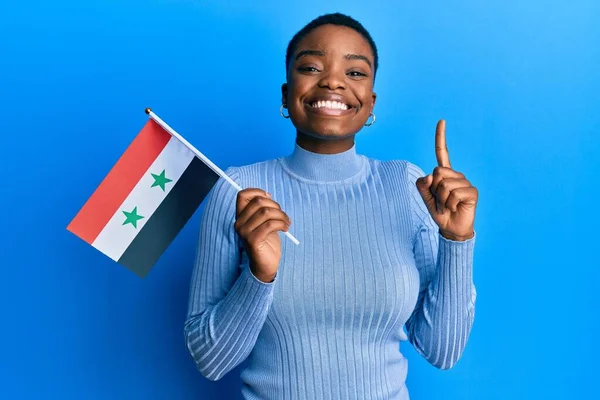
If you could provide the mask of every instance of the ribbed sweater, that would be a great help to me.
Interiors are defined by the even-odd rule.
[[[425,175],[422,169],[406,160],[381,161],[357,153],[355,144],[350,150],[336,154],[316,154],[296,145],[290,155],[249,165],[228,168],[225,172],[243,188],[254,187],[268,191],[291,219],[290,233],[301,242],[297,246],[280,231],[282,256],[274,282],[264,283],[252,274],[241,240],[234,229],[237,190],[220,177],[206,198],[200,225],[198,249],[191,280],[188,313],[184,328],[185,343],[201,374],[211,380],[218,380],[246,359],[249,363],[241,372],[242,394],[245,399],[410,399],[406,385],[407,361],[401,352],[400,341],[409,341],[419,354],[441,370],[451,368],[461,356],[473,324],[476,293],[472,277],[475,237],[465,241],[450,241],[441,235],[415,186],[416,179]]]

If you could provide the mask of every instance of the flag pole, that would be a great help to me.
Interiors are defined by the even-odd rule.
[[[223,171],[198,150],[155,114],[150,108],[146,108],[145,111],[152,119],[173,136],[183,143],[187,147],[210,168],[234,187],[236,190],[240,191],[243,189]],[[292,235],[288,232],[282,232],[297,245],[299,245],[299,241]]]

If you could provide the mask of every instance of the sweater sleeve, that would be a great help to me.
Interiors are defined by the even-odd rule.
[[[199,370],[209,380],[218,380],[246,359],[253,347],[266,319],[273,297],[273,289],[277,276],[273,282],[265,283],[256,278],[251,272],[239,238],[234,228],[236,206],[237,190],[221,177],[208,194],[200,225],[199,238],[195,263],[191,278],[187,318],[184,325],[185,343]],[[235,168],[231,167],[224,172],[236,182],[239,174]]]
[[[414,230],[413,243],[413,252],[420,279],[420,290],[415,309],[406,324],[408,338],[418,352],[433,365],[441,369],[449,369],[458,361],[464,349],[473,324],[476,293],[472,277],[475,236],[465,241],[453,241],[445,238],[439,233],[439,229],[426,207],[415,185],[417,179],[425,175],[422,169],[407,161],[407,173]]]

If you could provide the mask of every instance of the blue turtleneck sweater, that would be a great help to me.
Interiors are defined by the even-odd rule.
[[[268,191],[292,220],[290,231],[301,243],[296,245],[280,231],[282,257],[274,282],[265,283],[257,279],[248,268],[248,258],[234,227],[237,191],[221,177],[207,197],[201,223],[197,256],[191,282],[188,316],[184,328],[186,344],[201,373],[210,380],[218,380],[248,357],[249,363],[241,373],[243,397],[249,399],[409,399],[406,385],[407,361],[399,349],[399,342],[409,340],[418,352],[437,368],[448,369],[457,362],[466,344],[474,318],[475,289],[472,278],[474,238],[462,242],[445,239],[439,232],[415,186],[416,178],[426,175],[419,167],[405,160],[381,161],[357,154],[355,147],[343,153],[325,155],[309,152],[296,145],[289,156],[239,167],[231,167],[225,172],[243,188],[254,187]]]

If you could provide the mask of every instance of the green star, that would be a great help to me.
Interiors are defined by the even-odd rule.
[[[161,173],[159,175],[152,173],[151,174],[155,180],[151,187],[160,186],[163,191],[165,191],[165,184],[171,182],[172,182],[172,180],[165,177],[165,170],[163,169]]]
[[[125,214],[126,218],[122,225],[127,225],[125,224],[131,223],[137,230],[137,221],[143,218],[145,218],[137,213],[137,205],[131,212],[123,211],[121,211]]]

